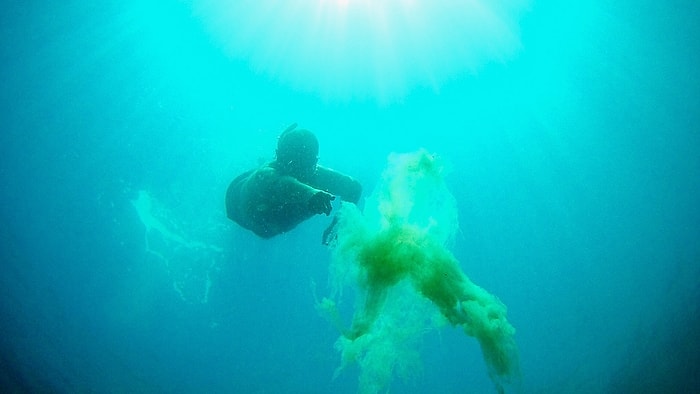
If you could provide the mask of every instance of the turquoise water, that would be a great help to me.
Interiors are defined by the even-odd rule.
[[[550,1],[230,1],[200,1],[16,2],[4,6],[0,22],[2,130],[0,137],[0,238],[3,263],[0,278],[0,386],[11,392],[136,392],[357,393],[362,368],[355,364],[334,375],[342,360],[334,345],[341,332],[315,309],[315,297],[327,296],[331,253],[319,240],[328,218],[316,217],[277,239],[261,240],[226,219],[223,200],[227,185],[237,174],[273,157],[277,134],[294,121],[318,134],[321,163],[358,178],[368,198],[377,185],[390,153],[428,149],[446,163],[445,183],[457,202],[459,230],[450,248],[465,274],[505,303],[519,349],[521,380],[511,391],[530,393],[572,393],[691,392],[699,390],[700,150],[699,6],[695,2],[591,1],[581,4]],[[495,392],[476,340],[447,325],[424,333],[412,346],[420,360],[396,371],[380,392]],[[343,324],[349,323],[354,305],[351,288],[344,304],[338,305]]]

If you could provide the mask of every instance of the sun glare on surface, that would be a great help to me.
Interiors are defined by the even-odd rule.
[[[313,92],[332,100],[369,99],[383,102],[397,100],[415,88],[428,87],[437,90],[447,80],[475,72],[487,62],[504,61],[516,54],[520,44],[516,21],[525,6],[525,0],[450,0],[438,1],[416,0],[302,0],[276,1],[270,0],[244,1],[207,0],[201,3],[197,11],[205,21],[212,34],[229,56],[249,62],[252,68],[296,89]]]

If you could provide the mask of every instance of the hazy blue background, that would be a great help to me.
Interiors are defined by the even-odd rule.
[[[289,234],[264,242],[226,220],[222,202],[227,184],[236,174],[272,157],[277,134],[293,121],[316,132],[321,142],[321,162],[358,178],[370,194],[390,153],[426,148],[444,157],[450,168],[447,182],[459,203],[460,231],[454,250],[468,276],[506,303],[520,349],[524,393],[600,392],[692,392],[700,388],[700,203],[700,50],[700,3],[693,1],[447,1],[221,1],[22,1],[5,2],[0,17],[0,387],[9,392],[148,392],[355,393],[358,371],[350,368],[332,380],[339,356],[332,346],[339,333],[314,311],[313,282],[319,296],[327,294],[329,251],[318,242],[327,218],[314,218]],[[456,329],[429,333],[422,344],[423,372],[410,382],[393,381],[391,392],[493,392],[477,344]],[[144,190],[153,208],[140,218],[134,202]]]

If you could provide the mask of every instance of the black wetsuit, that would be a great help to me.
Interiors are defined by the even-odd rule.
[[[273,161],[259,168],[243,173],[232,181],[228,188],[226,196],[227,217],[263,238],[269,238],[292,229],[300,223],[316,214],[309,206],[309,199],[320,190],[340,197],[344,201],[355,203],[359,201],[362,189],[360,183],[351,177],[319,165],[308,181],[303,182],[292,176],[282,174]]]

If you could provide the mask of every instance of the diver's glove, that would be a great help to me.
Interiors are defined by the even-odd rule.
[[[325,213],[327,217],[330,214],[332,207],[331,201],[335,200],[335,196],[324,191],[320,191],[315,194],[309,199],[308,205],[311,211],[317,214]]]

